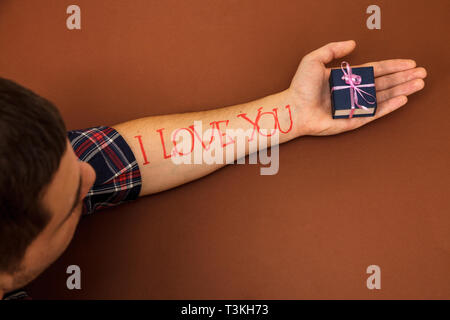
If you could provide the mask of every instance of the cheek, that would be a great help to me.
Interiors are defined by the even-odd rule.
[[[70,218],[61,227],[59,231],[55,236],[56,236],[55,242],[58,243],[58,248],[56,248],[56,252],[57,250],[59,255],[67,248],[73,237],[79,221],[80,220],[82,207],[79,205],[72,214]]]
[[[82,211],[83,201],[81,201],[78,205],[77,207],[70,218],[69,218],[67,222],[68,226],[67,234],[68,233],[70,238],[72,238],[75,231],[77,227],[80,220]]]
[[[40,250],[34,250],[27,259],[28,263],[31,267],[29,268],[31,273],[36,275],[36,276],[46,269],[46,268],[60,257],[62,253],[66,250],[72,239],[78,223],[80,214],[75,211],[72,216],[64,223],[52,237],[39,245]]]

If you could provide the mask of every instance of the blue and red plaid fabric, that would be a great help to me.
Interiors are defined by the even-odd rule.
[[[142,183],[140,171],[135,157],[129,146],[120,134],[113,128],[106,126],[100,126],[77,130],[67,131],[68,138],[76,155],[78,156],[79,160],[89,163],[94,169],[96,173],[96,179],[94,185],[88,192],[83,201],[83,209],[82,214],[86,215],[102,209],[114,206],[137,199],[140,192]]]

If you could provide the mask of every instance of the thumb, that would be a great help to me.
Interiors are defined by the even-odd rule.
[[[320,62],[326,64],[330,62],[334,59],[340,58],[348,54],[353,51],[356,46],[356,42],[353,40],[347,40],[349,41],[332,42],[325,45],[313,51],[305,56],[308,60],[312,60]]]

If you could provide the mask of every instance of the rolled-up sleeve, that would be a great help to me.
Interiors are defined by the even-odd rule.
[[[133,153],[129,146],[120,134],[113,128],[106,126],[99,126],[90,128],[68,131],[67,134],[73,149],[79,160],[89,163],[94,169],[96,173],[96,179],[94,184],[87,194],[83,201],[83,209],[82,214],[86,215],[102,209],[114,206],[137,199],[140,192],[142,183],[140,169]]]

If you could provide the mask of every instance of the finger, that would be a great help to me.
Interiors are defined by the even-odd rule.
[[[326,64],[330,62],[335,59],[342,57],[348,54],[355,49],[356,43],[354,40],[347,40],[349,41],[332,42],[325,45],[313,51],[305,56],[304,59],[321,62],[321,63]]]
[[[374,62],[370,62],[355,66],[351,66],[352,68],[357,67],[362,67],[373,66],[374,70],[374,77],[377,77],[389,74],[406,70],[411,69],[416,67],[416,62],[411,59],[388,59],[390,60],[385,60]]]
[[[416,68],[398,72],[391,74],[375,78],[375,84],[376,90],[380,91],[391,88],[411,80],[418,79],[422,79],[426,77],[427,73],[424,68],[420,67],[421,68]]]
[[[403,83],[392,88],[376,92],[377,103],[379,103],[387,100],[394,97],[403,95],[407,96],[424,88],[425,82],[421,79],[414,79],[416,80],[411,80],[405,83]]]
[[[396,110],[401,107],[407,103],[408,99],[405,95],[400,95],[402,96],[397,96],[384,101],[378,105],[376,113],[373,117],[367,117],[372,121],[379,118],[384,116]]]
[[[384,116],[396,110],[406,104],[408,100],[407,96],[401,95],[403,96],[397,96],[378,104],[377,110],[375,115],[371,117],[358,117],[350,119],[342,119],[348,121],[342,124],[344,131],[352,130],[353,129],[358,128],[368,123]]]

